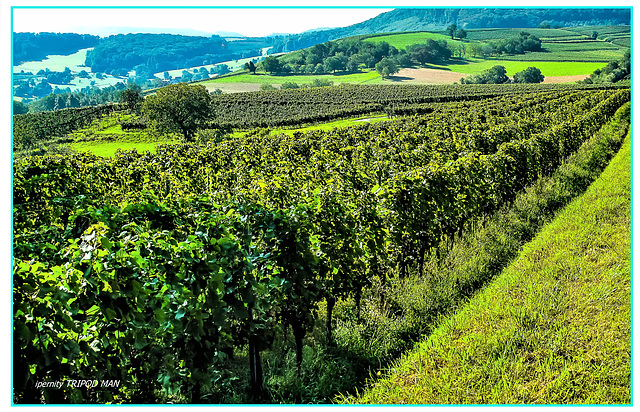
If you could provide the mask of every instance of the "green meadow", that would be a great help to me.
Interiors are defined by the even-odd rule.
[[[415,44],[425,43],[427,39],[438,40],[444,40],[449,43],[453,43],[450,37],[439,33],[427,32],[417,32],[413,33],[406,33],[367,37],[362,40],[375,44],[383,42],[387,42],[398,49],[406,49],[407,46]],[[459,43],[456,40],[455,43]]]
[[[155,154],[156,146],[161,142],[131,142],[118,140],[110,142],[98,141],[75,143],[70,144],[70,147],[75,150],[81,152],[88,151],[96,155],[104,157],[113,157],[118,150],[124,151],[135,150],[139,153],[150,152]]]
[[[136,131],[124,131],[119,123],[130,119],[132,115],[112,114],[95,121],[88,127],[77,130],[72,136],[73,142],[67,144],[73,150],[81,152],[88,151],[96,155],[104,157],[111,157],[115,155],[116,151],[120,150],[124,151],[135,150],[140,153],[146,152],[150,152],[154,153],[158,144],[163,143],[170,143],[173,141],[152,137],[148,130]]]
[[[315,79],[332,81],[335,84],[347,83],[354,84],[375,84],[381,80],[380,75],[374,70],[355,73],[343,73],[319,75],[271,75],[259,72],[255,74],[243,73],[225,76],[202,82],[204,84],[238,83],[279,85],[286,82],[294,82],[301,86],[312,84]]]
[[[468,74],[476,74],[497,65],[503,65],[507,70],[507,75],[512,77],[515,73],[532,66],[537,67],[541,71],[544,76],[568,76],[590,74],[595,70],[603,67],[607,64],[594,62],[561,62],[539,61],[517,61],[498,59],[477,59],[472,58],[462,61],[464,62],[444,65],[430,65],[434,68]]]

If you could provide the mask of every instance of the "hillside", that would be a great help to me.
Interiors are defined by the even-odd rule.
[[[323,43],[304,49],[290,52],[277,58],[278,65],[272,64],[268,70],[260,63],[256,72],[251,74],[244,70],[205,81],[210,91],[218,89],[226,93],[257,90],[262,87],[282,87],[286,82],[288,87],[307,86],[320,81],[330,84],[382,84],[386,83],[449,84],[457,82],[468,75],[474,75],[498,65],[505,67],[507,76],[511,77],[529,67],[534,67],[540,70],[545,83],[562,83],[583,80],[596,70],[602,70],[606,63],[621,60],[630,42],[630,26],[586,26],[568,29],[469,29],[464,39],[453,39],[441,32],[406,32],[352,36]],[[400,69],[397,73],[384,77],[376,70],[376,65],[386,56],[390,56]]]
[[[631,21],[630,8],[567,9],[495,8],[400,8],[380,15],[364,22],[341,28],[283,37],[274,49],[279,52],[296,50],[327,41],[357,35],[409,31],[432,31],[443,30],[450,24],[455,24],[466,29],[481,28],[536,28],[543,22],[553,26],[616,25],[629,25]]]

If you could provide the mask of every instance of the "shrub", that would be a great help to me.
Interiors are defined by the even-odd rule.
[[[534,67],[529,67],[522,71],[515,74],[513,78],[514,83],[542,83],[544,80],[544,76],[538,68]]]

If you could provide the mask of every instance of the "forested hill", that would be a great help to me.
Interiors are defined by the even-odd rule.
[[[566,8],[407,8],[396,9],[360,23],[345,27],[322,31],[287,36],[283,37],[275,51],[292,51],[335,39],[357,35],[380,33],[410,31],[434,31],[443,30],[451,23],[466,29],[481,28],[533,28],[545,24],[553,26],[614,25],[631,24],[631,8],[586,8],[582,9]]]
[[[99,42],[100,37],[86,34],[66,33],[53,33],[43,32],[41,33],[13,33],[13,64],[16,65],[26,61],[36,61],[44,59],[48,55],[64,55],[74,53],[83,48],[93,47]]]
[[[85,65],[91,67],[92,71],[96,71],[108,73],[125,73],[132,69],[139,75],[147,77],[156,72],[210,64],[252,56],[259,55],[261,43],[248,43],[247,47],[243,49],[231,44],[219,36],[208,37],[161,34],[135,33],[137,34],[122,34],[110,36],[101,40],[99,44],[87,54]]]

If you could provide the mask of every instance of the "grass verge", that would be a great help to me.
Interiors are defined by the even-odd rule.
[[[583,195],[573,201],[522,250],[516,260],[505,269],[496,280],[475,296],[456,313],[442,320],[439,327],[421,344],[393,364],[385,375],[361,395],[340,397],[344,403],[401,404],[630,404],[630,136],[625,132],[626,139],[622,148],[607,168]],[[554,197],[590,181],[588,175],[597,173],[596,160],[609,150],[602,139],[593,139],[587,143],[593,154],[578,153],[556,173],[557,177],[529,190],[525,197]],[[610,125],[600,136],[615,133]],[[509,232],[495,231],[494,236],[510,236]],[[521,206],[534,203],[520,198]],[[474,261],[460,269],[473,269]],[[483,249],[476,252],[482,261]],[[457,283],[465,281],[462,275]]]

